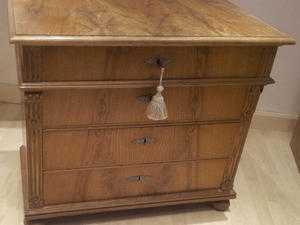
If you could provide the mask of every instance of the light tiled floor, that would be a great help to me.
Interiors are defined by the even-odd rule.
[[[289,145],[291,134],[287,132],[268,131],[264,131],[252,129],[249,134],[235,184],[235,189],[238,194],[238,199],[231,201],[230,211],[224,213],[215,211],[206,206],[199,205],[192,207],[181,207],[135,211],[129,213],[117,213],[105,215],[81,218],[73,218],[68,220],[49,223],[49,225],[139,225],[219,225],[300,225],[300,175],[297,170]],[[22,201],[19,157],[17,150],[18,146],[22,143],[21,131],[19,122],[0,122],[0,225],[22,225]]]

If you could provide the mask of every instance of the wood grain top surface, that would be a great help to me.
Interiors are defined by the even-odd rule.
[[[233,4],[225,0],[62,0],[9,0],[11,42],[64,43],[70,42],[79,43],[88,42],[117,45],[121,43],[131,44],[135,42],[142,44],[153,43],[170,43],[218,44],[269,44],[273,45],[293,44],[294,40],[276,29],[249,15]]]

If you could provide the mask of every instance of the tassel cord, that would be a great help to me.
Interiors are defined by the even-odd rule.
[[[162,66],[161,71],[160,77],[159,86],[162,86],[162,82],[163,76],[165,72],[165,67],[164,69]]]

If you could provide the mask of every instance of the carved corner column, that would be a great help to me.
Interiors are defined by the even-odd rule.
[[[249,89],[248,93],[241,118],[241,124],[234,146],[235,146],[233,151],[232,156],[230,159],[230,163],[227,164],[229,165],[226,169],[225,175],[221,187],[222,190],[229,190],[233,189],[233,183],[241,156],[246,139],[249,129],[253,115],[256,109],[257,104],[264,87],[263,85],[259,86],[250,86]]]
[[[25,106],[26,128],[26,133],[28,168],[28,198],[29,208],[38,208],[43,205],[42,194],[42,117],[41,100],[42,94],[39,92],[30,92],[24,94]]]

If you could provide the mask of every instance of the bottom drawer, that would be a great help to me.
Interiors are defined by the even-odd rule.
[[[217,159],[215,160],[206,160],[164,164],[152,164],[140,166],[113,167],[105,168],[98,168],[68,171],[52,171],[44,173],[44,199],[46,205],[99,200],[156,194],[180,192],[212,188],[217,188],[221,185],[223,178],[225,166],[227,161],[223,159]]]

